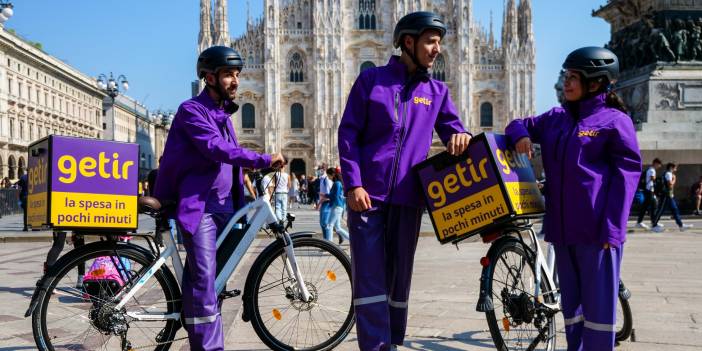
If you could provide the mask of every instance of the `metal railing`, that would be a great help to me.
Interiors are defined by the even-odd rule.
[[[20,190],[13,188],[2,188],[0,191],[0,215],[4,216],[14,214],[22,214],[22,209],[19,203],[19,194]]]

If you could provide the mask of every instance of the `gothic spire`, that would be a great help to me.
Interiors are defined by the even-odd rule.
[[[227,0],[215,0],[214,36],[213,40],[215,45],[230,46],[230,40],[228,28],[227,3]]]
[[[532,18],[532,12],[530,2],[530,0],[521,0],[519,7],[519,34],[520,42],[526,42],[533,41]]]
[[[494,41],[493,22],[493,14],[491,9],[490,14],[489,35],[489,41],[488,45],[490,48],[494,47]]]
[[[211,17],[212,13],[211,8],[211,0],[200,0],[200,30],[198,40],[198,51],[201,52],[212,45],[212,24]]]

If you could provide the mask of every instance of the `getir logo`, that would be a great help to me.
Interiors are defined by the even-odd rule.
[[[37,165],[33,167],[28,170],[28,193],[33,194],[35,187],[46,183],[47,177],[47,165],[45,159],[39,159]]]
[[[79,160],[70,155],[64,155],[59,158],[57,166],[62,175],[58,177],[59,181],[66,184],[73,184],[79,174],[84,177],[89,178],[96,176],[106,179],[121,179],[128,180],[129,167],[135,166],[133,161],[126,161],[120,164],[119,157],[119,153],[112,153],[112,159],[105,156],[105,152],[100,152],[97,160],[92,157],[84,157]]]
[[[599,132],[599,131],[592,129],[591,130],[587,130],[579,131],[578,136],[579,137],[594,137],[598,136]]]
[[[415,105],[416,104],[423,104],[427,106],[430,106],[432,102],[432,101],[425,97],[417,97],[415,96],[413,101]]]

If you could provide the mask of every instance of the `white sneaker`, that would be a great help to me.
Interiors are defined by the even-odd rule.
[[[651,228],[646,224],[642,222],[638,222],[636,225],[637,228],[641,228],[648,229]]]
[[[693,224],[683,224],[683,225],[679,227],[680,231],[682,232],[693,227]]]
[[[651,229],[654,232],[659,233],[663,231],[663,226],[659,224],[655,226]]]

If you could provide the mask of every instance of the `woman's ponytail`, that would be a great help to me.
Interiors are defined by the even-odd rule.
[[[612,108],[619,110],[624,113],[627,113],[628,111],[622,99],[612,90],[610,90],[607,94],[605,100],[605,105]]]

